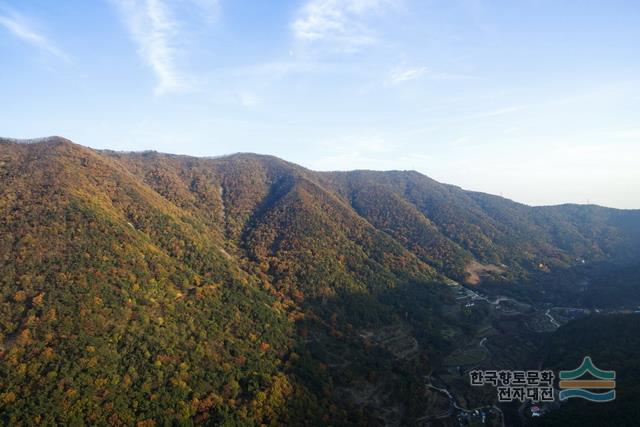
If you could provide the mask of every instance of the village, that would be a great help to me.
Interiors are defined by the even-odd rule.
[[[486,295],[479,290],[455,283],[451,284],[456,296],[456,303],[446,308],[447,316],[477,316],[476,335],[472,340],[460,338],[460,345],[445,358],[442,368],[428,379],[427,388],[445,397],[449,403],[435,419],[448,419],[457,426],[501,426],[525,423],[527,419],[541,417],[561,405],[555,389],[554,402],[533,402],[529,400],[507,404],[497,402],[496,389],[486,387],[475,389],[469,385],[469,372],[476,369],[539,369],[544,361],[530,357],[545,334],[550,333],[569,321],[593,313],[588,309],[573,307],[556,307],[549,304],[537,305],[523,302],[511,297]],[[503,345],[509,341],[515,341],[516,345]],[[616,311],[597,310],[600,313]],[[508,417],[513,420],[507,424]]]

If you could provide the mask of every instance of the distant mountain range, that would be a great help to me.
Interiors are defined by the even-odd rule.
[[[564,277],[592,265],[631,269],[640,261],[640,211],[577,205],[534,207],[440,183],[414,171],[315,172],[269,155],[239,154],[210,159],[148,152],[134,153],[92,150],[56,136],[26,143],[0,138],[0,379],[0,419],[9,424],[40,422],[127,425],[165,420],[230,425],[277,424],[374,424],[394,417],[410,422],[416,404],[410,399],[420,373],[430,370],[449,346],[439,306],[455,297],[448,287],[455,282],[491,286],[530,286],[541,277]],[[392,334],[396,342],[417,343],[416,348],[373,344],[362,337],[389,325],[397,325]],[[383,384],[379,402],[353,393],[362,382]]]

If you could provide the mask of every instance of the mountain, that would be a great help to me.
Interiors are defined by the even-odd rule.
[[[446,309],[456,298],[449,285],[459,282],[527,293],[529,298],[539,298],[537,283],[545,283],[546,299],[558,288],[558,299],[577,292],[584,268],[610,273],[635,271],[640,259],[640,211],[573,205],[534,207],[440,183],[413,171],[315,172],[271,156],[240,154],[215,158],[199,158],[150,152],[130,153],[92,150],[56,136],[28,142],[0,139],[0,401],[2,421],[7,424],[74,424],[151,425],[162,422],[226,425],[283,424],[334,425],[413,423],[421,413],[422,380],[456,344],[451,336],[471,335],[475,319],[447,318]]]

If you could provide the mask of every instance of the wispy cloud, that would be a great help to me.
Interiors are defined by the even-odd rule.
[[[389,77],[389,84],[395,85],[403,83],[412,80],[418,79],[424,76],[428,71],[427,67],[397,67],[391,70]]]
[[[137,45],[139,54],[155,74],[157,82],[155,89],[156,94],[163,94],[188,89],[193,81],[178,67],[179,58],[184,49],[184,27],[181,21],[177,16],[177,10],[172,9],[165,0],[113,0],[119,10],[125,24],[132,38]],[[218,17],[218,0],[190,0],[182,5],[192,9],[196,7],[207,21],[211,21]]]
[[[434,72],[425,66],[412,66],[400,65],[391,69],[384,84],[393,86],[408,82],[409,81],[421,79],[434,80],[474,80],[478,78],[472,75],[451,73]]]
[[[139,54],[152,69],[157,79],[156,93],[161,94],[186,87],[186,82],[177,69],[176,62],[177,49],[172,42],[177,34],[177,23],[170,16],[166,5],[160,0],[147,0],[143,1],[127,0],[115,0],[118,6],[125,23],[133,39],[137,45]]]
[[[63,51],[59,48],[48,38],[34,29],[32,25],[21,15],[14,11],[10,11],[7,15],[0,15],[0,26],[4,28],[16,37],[38,49],[61,59],[66,62],[70,62],[70,57]]]
[[[508,107],[500,108],[492,110],[482,111],[464,116],[460,117],[463,119],[480,119],[492,117],[502,116],[504,115],[519,112],[525,108],[522,106],[512,106]]]
[[[355,52],[364,46],[374,44],[377,40],[377,35],[367,24],[367,19],[372,16],[377,15],[397,2],[393,0],[309,0],[301,9],[291,26],[294,36],[300,42],[311,44],[321,45],[330,50],[344,52]]]
[[[289,61],[277,61],[254,64],[240,67],[233,70],[234,72],[243,77],[280,79],[292,74],[303,73],[309,73],[321,71],[327,71],[332,69],[331,65],[318,62],[310,62],[291,60]]]
[[[429,73],[426,77],[432,80],[476,80],[480,79],[480,77],[472,75],[467,74],[447,73]]]
[[[238,100],[242,106],[248,109],[252,109],[256,107],[262,103],[262,99],[259,96],[252,92],[246,91],[240,91],[238,94]]]

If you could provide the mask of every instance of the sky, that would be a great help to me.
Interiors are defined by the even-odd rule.
[[[148,150],[210,157],[243,151],[271,154],[316,170],[389,169],[416,170],[444,183],[503,196],[526,204],[592,203],[621,208],[640,208],[640,5],[639,1],[503,0],[59,0],[0,0],[0,136],[20,138],[61,135],[88,147],[130,151]]]

